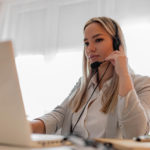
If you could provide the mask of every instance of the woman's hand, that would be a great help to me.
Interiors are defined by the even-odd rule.
[[[105,61],[110,61],[113,66],[114,66],[115,70],[119,77],[119,94],[120,96],[124,96],[128,94],[129,91],[133,89],[133,85],[130,74],[128,71],[128,63],[127,58],[123,49],[121,45],[119,48],[119,51],[113,51],[106,59],[105,57]]]
[[[34,120],[30,122],[30,123],[32,130],[33,133],[45,133],[46,132],[45,129],[45,125],[43,121],[41,120]]]
[[[117,51],[113,51],[109,56],[105,58],[105,61],[110,61],[114,67],[116,72],[120,78],[120,76],[128,75],[128,67],[127,58],[123,49],[121,45],[119,48],[119,52],[117,49]]]

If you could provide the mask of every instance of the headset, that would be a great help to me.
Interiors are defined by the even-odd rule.
[[[93,95],[96,89],[102,80],[106,72],[107,71],[110,64],[111,63],[109,63],[106,69],[101,78],[94,89],[90,97],[87,101],[87,102],[84,107],[79,116],[74,126],[72,128],[72,123],[71,125],[70,134],[73,134],[73,132],[76,126],[81,118],[81,117],[83,114],[85,110],[85,109]],[[119,50],[119,47],[121,43],[120,38],[119,40],[118,29],[117,24],[112,20],[113,25],[114,23],[115,31],[115,36],[113,38],[113,50],[115,51]],[[91,64],[91,68],[94,69],[98,70],[98,67],[104,62],[93,62],[95,63]]]
[[[115,22],[112,20],[113,25],[114,23],[115,31],[115,36],[113,38],[113,47],[114,51],[119,50],[119,47],[121,43],[120,38],[119,40],[118,28]]]

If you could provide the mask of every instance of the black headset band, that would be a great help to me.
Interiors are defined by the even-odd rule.
[[[114,23],[116,22],[112,20],[112,22],[115,28],[115,36],[114,36],[117,40],[119,37],[118,32],[118,28],[116,23]]]
[[[112,20],[112,22],[115,28],[115,36],[113,38],[113,46],[114,50],[119,50],[119,46],[121,43],[120,38],[119,40],[118,28],[116,23],[114,23],[116,22]]]

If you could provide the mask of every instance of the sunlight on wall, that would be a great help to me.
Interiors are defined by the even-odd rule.
[[[34,55],[28,56],[20,56],[16,58],[16,62],[17,66],[18,74],[21,86],[22,94],[25,106],[25,109],[27,114],[30,119],[34,118],[50,111],[56,106],[59,104],[66,98],[73,87],[78,80],[81,75],[82,63],[82,53],[80,52],[66,52],[62,53],[58,53],[55,57],[55,58],[50,61],[49,62],[45,61],[44,56],[40,55],[32,56]]]

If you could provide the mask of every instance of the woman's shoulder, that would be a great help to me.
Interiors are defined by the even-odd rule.
[[[145,76],[137,74],[134,74],[132,77],[134,83],[134,87],[138,90],[139,89],[146,88],[146,87],[150,89],[150,77],[149,76]]]
[[[76,83],[70,92],[67,98],[65,99],[69,99],[68,98],[73,96],[71,95],[75,95],[74,94],[78,89],[80,87],[82,78],[80,77],[77,81]]]
[[[135,83],[146,82],[150,83],[150,77],[149,76],[145,76],[138,74],[134,74],[133,77],[133,79]]]

